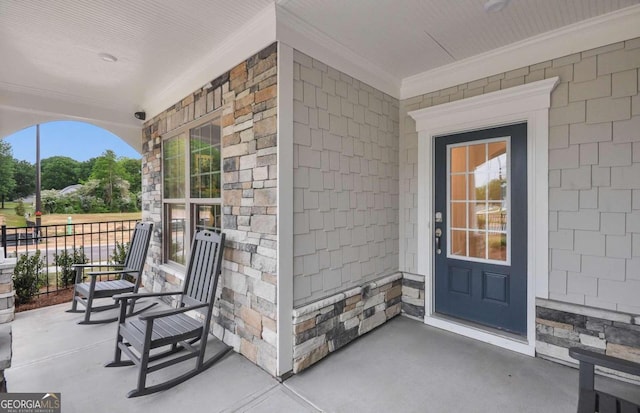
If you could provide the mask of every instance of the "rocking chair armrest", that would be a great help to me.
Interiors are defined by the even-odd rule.
[[[135,272],[137,272],[133,270],[115,270],[111,271],[105,271],[91,272],[84,274],[91,277],[96,277],[104,275],[115,274],[125,274]]]
[[[597,365],[622,372],[633,375],[640,376],[640,363],[633,362],[625,359],[622,359],[602,354],[579,348],[574,347],[569,350],[569,353],[571,357],[585,363],[593,365]]]
[[[94,267],[97,268],[112,267],[116,267],[123,268],[125,264],[74,264],[73,263],[72,268],[90,268]]]
[[[173,309],[153,312],[138,318],[142,321],[156,320],[155,319],[177,314],[183,313],[189,311],[209,306],[210,305],[206,303],[190,306],[186,306],[178,308]]]
[[[114,295],[113,299],[117,301],[121,301],[136,300],[142,298],[157,297],[177,295],[185,294],[181,291],[168,291],[170,292],[150,293],[126,293]]]

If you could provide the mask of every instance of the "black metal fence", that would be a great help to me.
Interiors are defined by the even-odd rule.
[[[120,220],[112,221],[85,223],[75,223],[36,226],[32,224],[25,227],[8,227],[2,224],[0,241],[6,257],[19,257],[24,254],[34,255],[39,250],[44,265],[38,281],[41,286],[38,294],[46,294],[57,291],[66,287],[62,281],[60,275],[62,268],[56,264],[56,255],[61,256],[66,251],[71,257],[75,251],[81,252],[86,259],[86,263],[105,263],[110,262],[116,248],[116,243],[123,244],[128,243],[138,220]]]

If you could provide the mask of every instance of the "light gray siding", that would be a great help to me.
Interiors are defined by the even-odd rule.
[[[294,57],[294,305],[299,306],[394,272],[398,270],[398,238],[399,220],[398,181],[399,101],[312,58],[296,51]]]

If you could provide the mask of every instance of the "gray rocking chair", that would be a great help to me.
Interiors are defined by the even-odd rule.
[[[96,324],[116,321],[118,317],[96,320],[91,320],[91,313],[114,309],[120,305],[116,302],[98,306],[94,305],[94,300],[102,298],[112,297],[119,294],[131,292],[137,293],[141,282],[141,277],[152,232],[153,223],[136,223],[136,225],[130,241],[130,245],[123,265],[112,264],[108,265],[80,264],[74,265],[76,276],[72,306],[67,312],[78,313],[84,312],[84,319],[78,324]],[[97,281],[100,276],[118,275],[118,279],[107,281]],[[137,314],[155,305],[154,303],[134,313],[133,302],[129,309],[129,315]],[[84,269],[109,268],[108,270],[84,273]],[[78,303],[85,306],[85,310],[77,310]],[[82,281],[85,275],[91,277],[89,282]],[[132,281],[127,280],[124,276],[131,276]]]
[[[596,389],[594,385],[594,374],[596,365],[604,367],[640,377],[640,364],[632,361],[590,351],[580,348],[574,347],[569,349],[569,355],[573,358],[579,361],[579,393],[577,413],[640,413],[640,405],[636,404],[612,394],[606,392],[600,389]]]
[[[130,391],[126,397],[135,397],[149,394],[168,389],[198,374],[213,365],[232,349],[226,345],[205,361],[205,354],[217,284],[221,268],[225,236],[208,230],[204,230],[195,234],[191,247],[191,253],[182,292],[171,292],[140,294],[125,294],[115,297],[121,301],[121,306],[114,360],[105,366],[112,367],[136,364],[139,369],[137,389]],[[128,302],[133,302],[139,298],[177,295],[181,296],[179,308],[149,313],[140,317],[127,318],[126,309]],[[146,383],[147,375],[163,368],[191,359],[196,358],[195,366],[184,374],[162,383],[147,387]],[[184,313],[193,310],[203,311],[203,320],[197,320]],[[152,365],[149,363],[184,350],[186,354],[180,355]],[[166,346],[170,347],[151,356],[151,351]],[[122,361],[122,351],[130,360]]]

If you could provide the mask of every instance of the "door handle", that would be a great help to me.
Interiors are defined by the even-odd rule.
[[[440,241],[441,241],[442,231],[440,228],[436,228],[435,231],[435,244],[436,254],[441,254]]]

